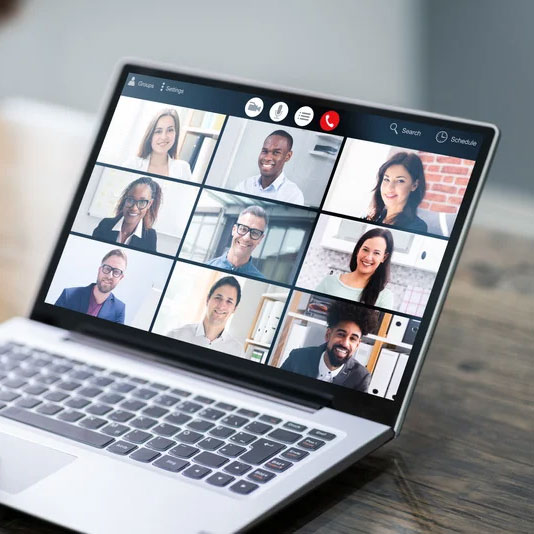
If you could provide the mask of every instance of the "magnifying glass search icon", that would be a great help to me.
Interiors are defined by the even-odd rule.
[[[397,135],[398,135],[397,126],[398,128],[397,123],[394,123],[394,122],[390,124],[390,130],[394,131],[396,134]]]

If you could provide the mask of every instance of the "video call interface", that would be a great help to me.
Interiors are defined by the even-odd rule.
[[[214,359],[219,352],[391,400],[395,397],[476,161],[450,155],[450,146],[435,142],[435,151],[418,150],[395,122],[389,126],[391,144],[336,134],[341,117],[334,109],[324,113],[304,105],[264,102],[261,96],[245,97],[230,115],[224,107],[181,105],[181,91],[176,90],[171,104],[160,100],[166,83],[140,95],[132,90],[142,83],[143,76],[129,75],[117,104],[45,299],[46,303],[213,350]],[[188,84],[189,95],[196,86]]]

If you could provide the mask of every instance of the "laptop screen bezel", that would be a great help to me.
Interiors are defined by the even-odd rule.
[[[413,391],[413,387],[431,337],[468,229],[498,137],[498,130],[493,125],[384,106],[378,106],[355,101],[217,76],[186,70],[176,70],[127,62],[120,69],[86,164],[36,298],[31,314],[31,319],[68,330],[109,340],[143,352],[149,357],[173,366],[189,368],[252,389],[318,406],[327,404],[332,408],[391,426],[395,426],[400,414],[404,413]],[[299,99],[305,105],[329,108],[337,106],[382,116],[396,120],[412,120],[447,128],[472,132],[483,136],[483,141],[440,268],[435,279],[434,288],[442,286],[439,292],[433,290],[421,322],[421,329],[412,348],[412,354],[417,354],[417,358],[410,357],[395,399],[391,400],[337,386],[293,373],[179,341],[124,325],[120,325],[45,303],[45,298],[57,266],[121,93],[128,75],[150,76],[234,90],[245,93],[280,99]]]

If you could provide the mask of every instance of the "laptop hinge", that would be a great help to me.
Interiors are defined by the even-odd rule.
[[[71,331],[66,335],[66,340],[86,345],[121,356],[130,356],[145,362],[154,362],[169,368],[175,368],[195,375],[199,375],[242,388],[250,392],[251,390],[268,397],[274,397],[289,404],[314,410],[332,406],[332,396],[327,394],[302,388],[293,384],[287,385],[280,381],[274,382],[270,378],[269,383],[260,381],[255,377],[237,376],[220,367],[214,366],[204,361],[205,365],[201,367],[182,360],[178,361],[169,359],[168,355],[159,352],[153,347],[140,347],[138,340],[135,347],[130,346],[127,341],[118,342],[116,332],[112,338],[107,336],[100,331],[96,334],[86,329],[82,332]]]

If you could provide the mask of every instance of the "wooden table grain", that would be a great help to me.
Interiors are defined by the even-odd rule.
[[[401,436],[252,529],[253,534],[292,532],[305,533],[404,533],[470,532],[493,533],[532,533],[534,529],[534,450],[532,441],[534,428],[534,243],[530,240],[474,227],[469,236],[426,361]],[[5,508],[0,511],[0,532],[8,534],[27,532],[60,534],[68,531]]]

